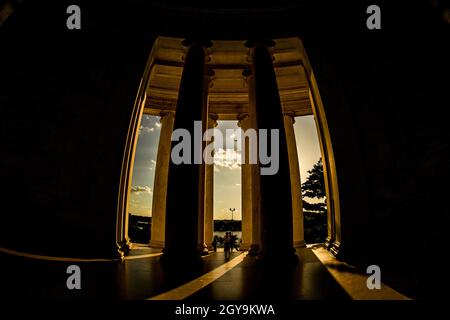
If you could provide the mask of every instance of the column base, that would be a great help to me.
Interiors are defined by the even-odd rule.
[[[327,237],[325,241],[325,246],[328,251],[331,247],[333,242],[333,240],[329,237]]]
[[[119,244],[118,242],[118,247],[117,251],[119,258],[123,259],[124,257],[128,255],[132,245],[129,239],[125,239],[127,240],[122,240]]]
[[[209,254],[208,246],[205,244],[201,245],[200,244],[199,249],[200,255],[203,256]]]
[[[337,258],[340,256],[341,252],[341,246],[340,242],[339,242],[335,240],[330,246],[328,250]]]
[[[164,248],[164,243],[165,245],[164,241],[158,240],[150,240],[149,245],[149,247],[153,248],[162,249]]]
[[[294,241],[294,248],[305,248],[306,246],[306,244],[304,240],[299,240],[301,241]]]
[[[118,247],[114,255],[114,258],[117,258],[121,260],[124,260],[125,256],[125,253]]]
[[[260,247],[259,244],[251,244],[249,249],[248,250],[248,254],[252,256],[257,256],[259,252]]]
[[[240,247],[240,250],[243,251],[250,251],[251,245],[250,243],[242,243]]]

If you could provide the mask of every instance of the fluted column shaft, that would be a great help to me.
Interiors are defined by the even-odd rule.
[[[250,159],[248,156],[246,159],[242,159],[244,164],[242,166],[242,186],[243,224],[243,231],[250,230],[247,233],[250,237],[249,255],[255,255],[259,252],[261,241],[261,230],[260,226],[261,212],[260,175],[260,170],[259,163],[250,163]],[[254,73],[249,69],[243,72],[244,79],[248,89],[248,115],[242,115],[239,124],[242,130],[246,131],[250,129],[258,130],[257,113],[256,106]],[[243,138],[242,142],[243,144],[242,148],[246,155],[250,154],[250,147]],[[257,155],[258,150],[255,150]]]
[[[181,79],[174,126],[174,131],[181,128],[178,132],[188,132],[187,136],[180,137],[178,141],[172,141],[171,149],[173,154],[175,147],[185,139],[191,139],[186,145],[188,149],[183,151],[189,151],[189,163],[183,162],[178,164],[174,163],[173,155],[169,167],[168,191],[166,205],[166,236],[165,247],[163,251],[162,261],[173,266],[185,266],[201,262],[200,254],[204,247],[205,165],[201,160],[204,143],[202,141],[203,134],[206,129],[208,109],[207,103],[208,81],[205,62],[207,57],[206,49],[203,43],[195,42],[189,45],[184,61],[184,67]],[[200,130],[196,129],[195,121],[201,121],[202,125]],[[200,138],[200,143],[196,140]],[[196,164],[199,160],[201,164]]]
[[[299,166],[297,147],[296,142],[294,128],[295,118],[291,115],[284,115],[284,123],[285,127],[288,151],[290,172],[292,204],[293,226],[293,243],[295,248],[305,247],[304,234],[303,211],[301,188],[301,180]]]
[[[205,202],[205,207],[204,240],[206,245],[209,250],[213,249],[212,248],[214,221],[214,164],[206,164],[206,168]],[[217,126],[217,116],[209,114],[208,119],[208,129],[213,128]]]
[[[279,138],[278,145],[278,154],[271,155],[278,158],[278,170],[273,174],[260,175],[261,213],[261,248],[258,254],[260,260],[277,263],[281,261],[296,261],[297,257],[293,245],[292,206],[291,185],[287,144],[282,111],[278,87],[272,61],[272,56],[265,43],[258,42],[248,45],[251,49],[251,59],[252,63],[256,110],[258,130],[267,129],[269,138],[271,130],[278,130]],[[268,141],[268,153],[276,152],[277,148]],[[261,144],[265,141],[259,141],[259,149],[261,149]],[[260,163],[261,168],[265,165]]]
[[[155,167],[155,174],[153,190],[152,215],[151,234],[150,246],[156,248],[163,248],[165,239],[165,225],[166,205],[168,174],[170,159],[170,154],[171,138],[174,122],[174,113],[168,112],[161,115],[161,127],[156,164]]]
[[[242,159],[241,170],[241,192],[242,214],[242,239],[241,250],[250,250],[253,242],[253,210],[255,206],[253,200],[254,199],[252,187],[252,164],[248,162],[249,157],[246,159]],[[244,131],[245,131],[251,128],[251,119],[247,114],[241,117],[238,123],[239,127]],[[249,155],[249,144],[242,141],[243,154]]]

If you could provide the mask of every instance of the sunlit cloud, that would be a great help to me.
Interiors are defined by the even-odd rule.
[[[150,127],[144,126],[141,125],[140,129],[139,130],[139,134],[150,133],[154,131],[155,129],[154,127]]]
[[[219,148],[214,154],[214,165],[218,167],[228,168],[233,170],[234,169],[239,169],[241,164],[241,153],[233,149],[227,149]]]
[[[152,159],[149,161],[151,162],[147,167],[147,169],[151,171],[155,169],[153,168],[156,168],[156,161]]]
[[[153,189],[148,186],[135,186],[131,187],[131,193],[138,194],[145,194],[145,193],[149,194],[153,194]]]

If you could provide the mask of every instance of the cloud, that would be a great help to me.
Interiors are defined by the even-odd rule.
[[[241,156],[240,152],[237,152],[236,150],[228,148],[227,149],[219,148],[214,154],[214,165],[218,167],[228,168],[232,170],[236,169],[240,169],[239,168],[241,164]]]
[[[154,131],[156,129],[153,127],[149,127],[141,125],[140,129],[139,130],[139,134],[146,133],[150,133]]]
[[[131,189],[131,193],[140,194],[145,193],[152,194],[153,192],[152,188],[151,188],[148,186],[132,186]]]
[[[149,166],[146,167],[147,170],[154,170],[156,167],[156,161],[152,159],[151,158]]]
[[[156,122],[155,125],[157,128],[160,128],[162,124],[160,122]]]

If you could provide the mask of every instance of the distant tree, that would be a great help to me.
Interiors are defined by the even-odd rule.
[[[302,185],[302,189],[304,222],[305,239],[306,243],[315,243],[324,242],[327,234],[327,222],[326,215],[327,211],[326,204],[326,197],[322,161],[321,157],[318,162],[314,165],[312,169],[308,171],[308,176],[306,180]],[[304,199],[317,199],[321,201],[310,203]]]
[[[322,212],[326,212],[326,204],[322,202],[316,203],[310,203],[304,200],[303,201],[303,209],[306,211],[313,211]]]
[[[312,169],[308,171],[308,176],[306,181],[302,185],[302,191],[303,197],[321,199],[326,197],[324,179],[323,172],[322,159],[320,158],[318,162],[314,165]]]

